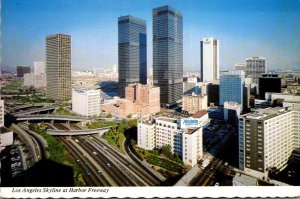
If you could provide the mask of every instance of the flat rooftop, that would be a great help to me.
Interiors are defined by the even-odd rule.
[[[246,114],[246,118],[253,119],[261,119],[265,120],[270,119],[277,116],[291,111],[283,107],[273,107],[275,108],[258,109],[254,109],[254,112]]]

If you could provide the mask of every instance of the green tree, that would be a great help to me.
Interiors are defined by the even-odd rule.
[[[161,154],[165,155],[167,157],[171,158],[172,156],[171,146],[169,145],[166,145],[162,146],[160,150]]]

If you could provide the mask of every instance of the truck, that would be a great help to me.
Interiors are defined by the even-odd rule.
[[[201,169],[207,168],[206,167],[209,163],[209,161],[210,160],[206,159],[202,162]]]

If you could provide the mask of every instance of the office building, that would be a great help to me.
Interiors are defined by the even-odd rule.
[[[37,75],[41,74],[45,74],[45,63],[42,61],[35,61],[34,64],[34,74],[38,74]]]
[[[208,101],[208,105],[212,107],[214,106],[218,106],[219,104],[219,89],[220,85],[219,84],[209,83],[208,83],[206,88],[207,92],[206,90]]]
[[[182,99],[183,83],[183,18],[181,13],[173,8],[169,6],[165,6],[153,9],[153,85],[160,87],[160,96],[161,104],[165,105],[175,103]]]
[[[117,99],[107,103],[101,105],[101,110],[104,112],[124,117],[133,116],[139,117],[140,116],[151,115],[160,112],[160,88],[150,85],[133,84],[129,84],[125,89],[125,99]]]
[[[267,70],[266,65],[266,59],[262,57],[251,57],[246,59],[246,71],[245,73],[246,77],[252,78],[252,82],[257,84],[259,80],[259,76],[260,78],[264,72],[265,74]]]
[[[98,116],[101,114],[100,105],[100,90],[98,89],[73,89],[72,92],[72,111],[80,115],[85,116]]]
[[[24,86],[34,86],[36,88],[42,88],[46,87],[46,74],[42,73],[43,74],[27,73],[25,74],[24,75]]]
[[[223,107],[225,102],[235,102],[239,104],[243,107],[243,102],[244,96],[243,91],[244,93],[245,79],[245,73],[242,71],[229,71],[220,76],[220,81],[219,100],[219,105]]]
[[[190,114],[195,114],[195,113],[200,111],[201,110],[206,110],[207,108],[207,96],[205,95],[199,95],[192,93],[192,95],[184,95],[183,98],[182,106],[182,110],[188,112]]]
[[[268,92],[281,93],[281,78],[277,76],[279,75],[277,74],[262,74],[262,77],[259,77],[259,98],[264,100],[265,98],[265,93]]]
[[[238,119],[240,115],[242,108],[240,104],[233,102],[225,102],[224,105],[224,120],[233,125],[239,124],[238,123]]]
[[[166,145],[170,145],[172,152],[177,154],[183,161],[184,163],[193,167],[202,156],[203,155],[202,136],[203,127],[207,125],[209,122],[207,111],[201,111],[189,118],[180,118],[160,117],[143,119],[139,120],[138,124],[137,145],[141,148],[145,149],[150,150],[154,148],[160,148]]]
[[[47,88],[46,93],[46,97],[58,101],[67,101],[71,100],[71,92],[72,94],[71,85],[71,36],[63,34],[53,34],[55,35],[50,35],[46,37],[46,73],[47,75],[46,80]]]
[[[17,67],[17,77],[24,77],[24,74],[32,72],[31,71],[31,67],[27,65],[20,65],[18,66]]]
[[[200,43],[200,78],[202,82],[207,81],[209,82],[215,80],[219,79],[219,40],[218,40],[214,38],[203,38],[203,39]]]
[[[235,64],[235,70],[244,70],[242,71],[246,72],[246,64],[242,63],[237,63],[239,64]]]
[[[276,107],[274,108],[258,109],[251,113],[243,115],[239,118],[239,168],[249,175],[263,179],[267,179],[268,173],[277,169],[280,170],[284,168],[287,164],[289,159],[292,155],[293,150],[300,147],[300,109],[291,109],[280,107]]]
[[[191,77],[187,78],[187,81],[184,81],[183,84],[183,95],[187,95],[189,94],[191,95],[192,93],[199,94],[201,93],[201,86],[200,82],[197,82],[197,77]]]
[[[118,18],[118,76],[118,92],[120,97],[125,97],[125,87],[132,83],[138,83],[147,84],[147,48],[146,27],[146,23],[144,20],[131,16],[123,16]]]

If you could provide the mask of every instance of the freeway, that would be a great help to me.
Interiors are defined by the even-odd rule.
[[[17,121],[32,120],[48,120],[65,121],[72,121],[77,122],[86,121],[89,119],[85,117],[73,116],[60,115],[42,114],[37,114],[35,115],[29,115],[21,116],[16,118]]]
[[[124,169],[126,173],[133,178],[138,179],[144,183],[143,187],[147,185],[151,186],[155,186],[160,185],[161,182],[148,173],[148,171],[143,169],[132,160],[128,157],[118,151],[105,142],[99,136],[95,135],[91,136],[89,136],[90,140],[88,140],[90,143],[94,145],[94,147],[99,148],[99,147],[105,149],[107,155],[111,157],[119,166],[123,171]]]
[[[93,129],[77,130],[68,130],[70,129],[58,130],[48,129],[46,132],[51,135],[57,135],[61,136],[63,135],[70,136],[81,135],[98,134],[102,134],[110,129],[110,127],[102,127],[104,128]]]
[[[57,107],[40,107],[42,108],[30,109],[32,110],[21,111],[13,113],[11,114],[16,117],[17,117],[29,115],[33,113],[38,113],[48,111],[52,111]]]
[[[63,137],[58,138],[62,141],[69,152],[72,155],[77,159],[77,163],[79,164],[82,169],[83,177],[85,181],[87,186],[110,186],[110,183],[101,175],[103,174],[98,173],[98,169],[97,165],[95,165],[93,160],[89,157],[84,155],[83,157],[82,152],[82,151],[73,141],[67,140]]]

